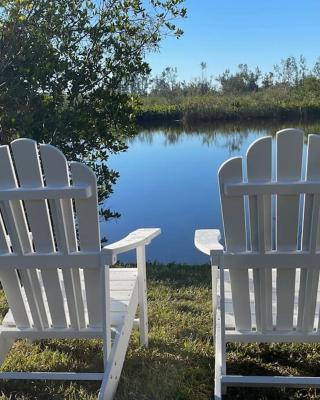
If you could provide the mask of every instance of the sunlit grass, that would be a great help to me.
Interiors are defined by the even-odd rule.
[[[212,396],[214,381],[214,349],[212,336],[211,294],[210,271],[209,266],[149,265],[148,270],[148,295],[150,334],[150,347],[146,349],[139,346],[139,334],[135,331],[132,335],[116,397],[117,400],[208,400]],[[102,371],[102,349],[100,340],[47,340],[32,343],[25,341],[17,341],[3,365],[3,370],[74,371]],[[228,345],[228,366],[230,373],[255,374],[285,374],[320,375],[320,345],[296,345],[288,344],[254,345]],[[91,400],[97,397],[98,383],[29,382],[11,381],[0,383],[1,393],[0,400],[9,399],[25,400],[34,399],[78,399]],[[299,391],[279,390],[229,389],[227,399],[320,399],[315,390],[303,390]],[[7,308],[2,292],[0,298],[0,311],[3,316]]]

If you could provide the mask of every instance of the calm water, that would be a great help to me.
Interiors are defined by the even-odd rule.
[[[147,259],[162,262],[179,262],[195,264],[208,262],[208,258],[196,250],[193,243],[195,229],[204,228],[222,228],[217,180],[217,171],[222,162],[231,157],[244,155],[249,144],[259,137],[273,133],[279,129],[298,125],[310,132],[317,133],[315,125],[300,125],[296,123],[267,127],[237,127],[231,126],[220,128],[209,127],[185,130],[173,129],[155,129],[141,132],[135,139],[130,142],[128,152],[110,157],[110,165],[120,172],[120,177],[114,188],[114,193],[108,201],[108,207],[121,213],[120,219],[102,224],[102,233],[111,241],[117,240],[138,227],[160,227],[163,233],[147,248]],[[119,259],[123,261],[134,261],[134,254],[129,254]]]

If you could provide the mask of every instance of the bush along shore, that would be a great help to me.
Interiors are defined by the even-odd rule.
[[[263,74],[258,67],[252,71],[246,64],[240,64],[237,71],[233,73],[227,70],[217,77],[207,78],[206,63],[201,63],[202,76],[188,82],[178,80],[177,68],[168,67],[160,74],[151,79],[140,82],[133,88],[133,92],[140,98],[141,107],[138,111],[138,120],[139,124],[180,121],[185,123],[202,122],[263,120],[314,119],[320,117],[320,57],[312,68],[308,68],[305,58],[301,56],[298,60],[292,57],[282,60],[279,65],[274,66],[274,71]]]
[[[247,94],[237,95],[211,94],[183,97],[181,98],[177,97],[174,101],[161,97],[147,97],[142,99],[142,105],[137,114],[138,123],[142,125],[150,123],[169,122],[179,121],[185,123],[190,123],[228,121],[272,120],[284,120],[293,119],[308,120],[320,118],[320,95],[314,95],[309,93],[302,96],[292,91],[282,92],[280,88]]]

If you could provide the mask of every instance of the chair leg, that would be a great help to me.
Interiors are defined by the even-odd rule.
[[[114,398],[117,388],[121,372],[123,365],[127,347],[129,341],[130,333],[126,332],[124,334],[124,327],[116,336],[113,346],[114,351],[111,353],[102,383],[99,395],[98,400],[111,400]]]
[[[145,246],[141,246],[137,248],[137,262],[138,274],[139,296],[139,321],[140,341],[141,345],[148,347],[148,321],[147,298],[147,293],[146,270]]]
[[[129,305],[126,318],[121,328],[117,333],[113,343],[110,355],[106,363],[105,362],[106,367],[103,380],[101,386],[98,400],[111,400],[114,398],[117,388],[124,361],[131,333],[133,327],[133,323],[138,304],[138,293],[136,292],[132,294],[132,299]]]
[[[222,395],[226,393],[222,385],[221,378],[223,366],[222,365],[222,356],[221,335],[221,328],[219,318],[219,311],[218,309],[217,316],[216,325],[215,346],[215,377],[214,396],[214,400],[220,400],[222,399]]]
[[[224,297],[223,274],[223,270],[221,267],[220,272],[220,288],[218,288],[218,293],[216,305],[215,332],[215,379],[214,400],[220,400],[224,394],[226,394],[227,387],[222,384],[222,375],[226,375],[226,347],[224,336],[225,332],[224,315]]]
[[[13,344],[15,340],[14,338],[6,337],[0,335],[0,365],[2,365]]]
[[[217,283],[218,271],[218,267],[214,265],[211,265],[212,288],[212,302],[213,322],[213,335],[215,338],[216,325],[216,321],[217,301]]]

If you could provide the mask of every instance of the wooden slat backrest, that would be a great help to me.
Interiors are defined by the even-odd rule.
[[[302,192],[306,186],[300,184],[302,177],[303,144],[304,134],[301,130],[287,129],[277,133],[275,146],[273,146],[271,137],[259,139],[249,148],[247,155],[247,178],[250,185],[246,185],[246,177],[242,177],[242,160],[238,158],[224,163],[219,172],[220,188],[226,247],[226,254],[260,254],[262,261],[258,268],[253,268],[254,290],[254,297],[256,312],[256,329],[265,332],[274,329],[288,331],[296,328],[310,333],[314,328],[319,276],[319,269],[308,265],[308,254],[317,255],[320,249],[319,207],[320,201],[318,186],[320,179],[320,137],[315,135],[309,137],[308,146],[305,183],[316,183],[315,193],[310,193],[310,186],[306,195]],[[250,305],[247,290],[247,269],[225,265],[234,276],[233,270],[242,275],[242,280],[230,276],[236,328],[240,330],[255,329],[249,324],[248,311]],[[287,252],[289,261],[291,255],[300,254],[303,265],[298,266],[301,270],[299,287],[295,288],[296,282],[297,265],[280,267],[275,264],[273,268],[276,272],[276,282],[272,284],[272,268],[268,265],[263,266],[263,260],[266,253],[282,256]],[[246,234],[244,225],[246,210],[243,205],[246,194],[249,194],[249,217],[250,243],[245,243]],[[298,189],[283,195],[283,187],[278,186],[281,194],[277,194],[277,182],[289,184]],[[294,309],[295,293],[298,293],[298,318],[296,327],[294,319]],[[261,194],[262,184],[273,185],[272,190]],[[272,216],[272,196],[275,196],[276,203],[275,216]],[[276,291],[276,306],[272,312],[273,290]],[[272,163],[275,163],[276,181],[272,179]],[[303,199],[303,220],[299,215],[300,204]],[[302,232],[301,247],[299,242],[300,232]],[[272,149],[276,151],[272,157]],[[274,237],[275,248],[272,247]],[[245,325],[238,321],[246,321]],[[243,184],[243,190],[239,185]]]
[[[11,147],[12,151],[20,187],[35,188],[44,186],[43,178],[41,168],[36,142],[28,139],[19,139],[11,143]],[[32,233],[34,248],[35,252],[44,253],[48,253],[55,252],[55,246],[47,200],[29,200],[24,202],[24,205],[30,229]],[[58,273],[58,269],[50,269],[42,268],[40,271],[50,312],[51,322],[53,327],[66,327],[66,319],[63,302]],[[39,295],[38,302],[43,297]],[[46,317],[42,316],[43,320]],[[33,282],[37,280],[36,277]]]
[[[16,270],[2,269],[0,271],[0,280],[2,284],[6,296],[11,306],[12,311],[15,316],[17,327],[22,328],[26,328],[30,327],[31,323],[29,320],[26,308],[25,302],[23,301],[21,284]],[[0,215],[0,252],[5,254],[10,252],[10,249],[6,235],[6,231],[2,217]],[[0,162],[0,169],[1,167],[1,160]],[[1,155],[1,149],[0,152]],[[1,177],[1,171],[0,174]]]
[[[73,209],[71,199],[60,199],[58,200],[50,200],[50,205],[53,225],[56,237],[57,250],[63,253],[75,252],[78,250]],[[85,327],[85,318],[79,268],[62,269],[69,313],[70,321],[71,325],[77,329]],[[70,186],[68,166],[64,155],[54,147],[50,145],[40,145],[40,151],[44,173],[46,181],[46,187],[55,186],[62,184],[66,186]]]
[[[292,129],[287,129],[278,133],[276,146],[277,152],[276,159],[277,165],[276,172],[277,174],[276,179],[282,181],[295,181],[300,180],[301,176],[303,141],[303,132]],[[298,241],[299,205],[300,195],[277,195],[276,200],[276,212],[277,216],[276,235],[276,242],[277,250],[290,251],[297,251]],[[293,326],[293,313],[295,289],[295,278],[296,269],[277,269],[277,316],[276,323],[277,329],[290,330]]]
[[[11,243],[12,251],[19,254],[31,253],[33,250],[29,231],[24,211],[22,202],[18,200],[11,201],[1,201],[1,211],[3,218]],[[48,326],[48,323],[41,295],[41,291],[36,271],[31,270],[20,271],[21,280],[23,281],[23,286],[30,308],[32,319],[29,323],[34,325],[38,330]],[[0,187],[7,188],[16,188],[18,185],[10,153],[8,146],[0,146]],[[20,321],[16,311],[18,307],[14,305],[13,297],[20,298],[19,305],[22,301],[21,297],[22,295],[20,285],[17,281],[13,288],[11,285],[13,279],[6,281],[7,274],[13,274],[13,272],[9,271],[2,276],[2,283],[5,289],[10,284],[11,291],[6,291],[7,298],[15,319],[17,326],[26,324],[26,319]]]
[[[71,162],[71,169],[72,177],[74,185],[87,183],[94,188],[92,196],[88,199],[75,199],[75,207],[77,215],[77,219],[80,248],[83,251],[96,252],[100,250],[100,236],[98,216],[97,205],[97,200],[96,178],[92,170],[83,164],[76,162]],[[101,269],[97,268],[84,269],[84,276],[87,307],[88,309],[89,327],[101,327],[102,323],[101,318],[102,314]]]
[[[272,234],[271,195],[260,195],[256,196],[249,196],[251,250],[260,252],[270,251],[272,248]],[[256,322],[258,331],[264,331],[272,328],[272,269],[262,268],[253,270]],[[248,150],[247,155],[247,168],[248,182],[252,183],[257,182],[267,182],[271,181],[272,175],[272,137],[264,137],[255,142]]]
[[[300,278],[300,291],[299,296],[298,319],[297,328],[303,331],[308,332],[313,331],[319,278],[319,270],[313,269],[302,268]],[[302,243],[301,247],[303,251],[309,251],[312,253],[319,251],[319,243],[320,239],[319,230],[319,194],[306,194],[304,201]],[[307,158],[306,179],[309,181],[318,180],[320,175],[320,136],[316,135],[309,135],[308,140]]]
[[[96,179],[92,170],[80,163],[71,163],[71,185],[66,159],[62,153],[51,145],[40,145],[40,151],[35,141],[27,139],[18,139],[9,146],[0,146],[0,190],[15,189],[14,200],[0,200],[0,255],[46,254],[46,258],[58,253],[65,255],[77,253],[81,254],[90,253],[99,255],[100,245],[97,204]],[[58,265],[54,268],[44,267],[24,268],[22,264],[19,269],[0,268],[0,278],[16,323],[19,328],[33,326],[40,330],[48,328],[64,328],[68,326],[76,330],[86,327],[86,318],[90,325],[102,328],[101,269],[96,267],[84,268],[84,287],[82,288],[80,276],[82,271],[77,267],[66,267]],[[61,198],[44,198],[44,191],[39,198],[34,197],[22,200],[24,187],[30,191],[42,188],[61,188]],[[75,212],[73,206],[73,201],[67,193],[69,187],[85,187],[89,189],[90,196],[75,199]]]
[[[244,200],[243,196],[239,196],[229,197],[224,195],[224,183],[231,180],[233,183],[243,181],[242,166],[242,159],[238,157],[229,160],[222,165],[218,173],[220,186],[221,203],[225,236],[226,251],[231,252],[241,252],[246,250],[246,234],[245,219]],[[236,326],[240,330],[247,330],[251,328],[251,315],[249,293],[249,278],[247,269],[230,269],[230,277],[232,293],[233,306]]]

